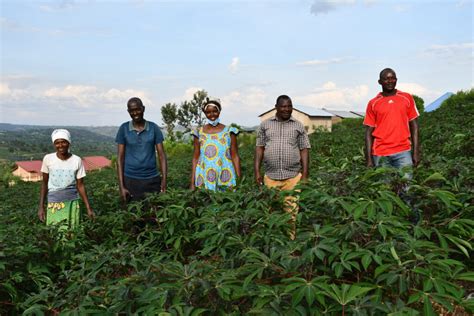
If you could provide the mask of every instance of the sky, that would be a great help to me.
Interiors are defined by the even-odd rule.
[[[472,89],[474,85],[473,22],[474,0],[412,0],[406,1],[384,0],[338,0],[210,1],[70,0],[50,1],[0,0],[0,56],[0,123],[69,126],[116,126],[129,119],[126,109],[127,99],[139,96],[146,106],[145,118],[162,125],[160,108],[169,101],[178,104],[191,99],[194,92],[203,89],[222,102],[221,123],[253,126],[259,123],[258,115],[272,108],[278,95],[287,94],[292,98],[294,106],[345,110],[364,111],[368,101],[381,90],[377,82],[380,70],[388,66],[397,72],[399,89],[422,97],[427,105],[446,92]]]

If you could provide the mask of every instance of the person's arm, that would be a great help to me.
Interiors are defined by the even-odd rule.
[[[38,216],[40,220],[40,221],[44,222],[45,220],[45,210],[44,206],[47,194],[48,188],[47,189],[48,186],[49,174],[44,172],[42,174],[42,181],[40,193],[40,199],[38,209]]]
[[[160,164],[161,178],[161,192],[165,192],[166,191],[167,183],[167,159],[164,148],[163,143],[158,143],[160,144],[156,144],[156,148],[158,155]]]
[[[237,175],[237,179],[241,177],[241,169],[240,158],[238,152],[238,147],[237,138],[236,134],[232,133],[230,134],[231,140],[231,147],[230,149],[231,153],[231,157],[234,168]]]
[[[262,185],[263,183],[263,178],[260,172],[261,163],[263,159],[265,148],[266,147],[260,146],[256,146],[255,152],[254,165],[255,180],[258,185]]]
[[[124,170],[125,148],[125,144],[118,144],[117,170],[118,176],[119,186],[120,196],[123,202],[125,203],[127,202],[127,198],[130,196],[130,192],[125,188],[124,183]]]
[[[309,152],[308,148],[304,148],[300,150],[300,156],[302,168],[302,176],[301,180],[304,181],[304,182],[308,180],[309,174]]]
[[[365,141],[365,153],[366,163],[367,167],[374,167],[374,165],[372,155],[372,150],[373,142],[374,138],[372,134],[374,130],[374,127],[370,126],[366,126]]]
[[[190,183],[190,189],[193,190],[195,189],[195,184],[196,168],[199,160],[200,154],[200,144],[199,139],[198,137],[194,137],[193,142],[194,148],[192,162],[192,167]]]
[[[85,178],[81,178],[76,180],[76,186],[79,193],[86,207],[88,216],[92,219],[95,216],[93,210],[91,209],[89,201],[87,195],[83,179]]]
[[[419,128],[418,119],[416,118],[409,122],[409,125],[411,137],[411,141],[413,146],[413,150],[412,157],[414,166],[416,167],[419,165],[421,158],[421,153],[419,141]]]

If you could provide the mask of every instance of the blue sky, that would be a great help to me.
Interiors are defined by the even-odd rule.
[[[378,74],[382,68],[391,67],[397,71],[399,89],[419,95],[428,104],[447,91],[467,90],[474,86],[473,73],[473,0],[403,1],[380,0],[206,1],[122,1],[74,0],[50,1],[0,0],[1,46],[0,123],[51,125],[117,125],[129,119],[126,110],[126,101],[133,96],[140,96],[147,106],[145,118],[161,124],[160,107],[168,102],[178,103],[190,99],[197,89],[204,89],[212,96],[221,100],[223,107],[221,118],[224,124],[233,122],[248,126],[258,124],[258,115],[273,107],[277,95],[286,94],[292,97],[294,105],[341,110],[364,110],[368,101],[379,91]]]

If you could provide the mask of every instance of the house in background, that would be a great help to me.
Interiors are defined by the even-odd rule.
[[[357,111],[350,111],[350,112],[359,116],[362,118],[366,117],[365,116],[365,112]]]
[[[103,156],[88,156],[90,157],[85,157],[82,159],[86,171],[97,170],[102,170],[102,168],[109,167],[111,166],[111,161],[105,157]]]
[[[309,134],[313,133],[317,129],[321,127],[329,131],[333,130],[332,129],[333,119],[334,115],[324,110],[320,109],[302,106],[298,105],[293,107],[292,117],[299,121],[304,125],[306,130]],[[261,122],[272,117],[276,115],[276,110],[277,109],[273,108],[259,115]]]
[[[41,169],[42,161],[38,160],[34,160],[30,161],[17,161],[16,164],[16,169],[11,173],[15,176],[19,177],[24,181],[31,181],[33,182],[42,180],[42,176]]]
[[[344,119],[349,118],[363,118],[364,116],[365,115],[361,115],[356,112],[347,111],[333,110],[324,108],[322,109],[334,115],[332,119],[332,123],[335,124],[340,122]]]
[[[15,162],[16,168],[12,174],[19,177],[24,181],[31,181],[33,182],[42,180],[42,175],[41,171],[42,161],[40,160],[34,160],[30,161],[19,161]],[[82,159],[86,171],[99,170],[103,168],[111,166],[111,161],[103,156],[91,156],[89,157],[85,157]]]
[[[443,102],[453,95],[453,93],[451,92],[447,92],[441,96],[437,99],[425,107],[424,111],[426,112],[430,112],[435,110],[439,108]]]

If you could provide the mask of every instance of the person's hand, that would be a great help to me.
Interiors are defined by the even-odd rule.
[[[307,183],[308,181],[308,177],[306,176],[302,176],[300,181],[303,183]]]
[[[369,168],[373,168],[374,166],[373,160],[370,158],[366,160],[366,166]]]
[[[90,219],[93,220],[95,219],[95,214],[91,208],[90,208],[87,210],[87,214]]]
[[[195,184],[193,183],[191,183],[189,189],[192,191],[196,190],[195,189]]]
[[[263,178],[262,176],[259,172],[255,174],[255,180],[258,186],[259,184],[259,186],[263,185]]]
[[[419,164],[421,160],[421,155],[419,151],[415,151],[412,156],[413,163],[414,167],[417,167]]]
[[[124,188],[120,190],[120,195],[123,202],[126,203],[128,199],[130,196],[130,192],[125,188]]]
[[[42,207],[39,207],[38,212],[38,216],[40,221],[43,222],[45,221],[45,213],[43,205]]]
[[[161,184],[161,192],[166,192],[166,185],[167,187],[166,179],[164,182],[162,179]]]

